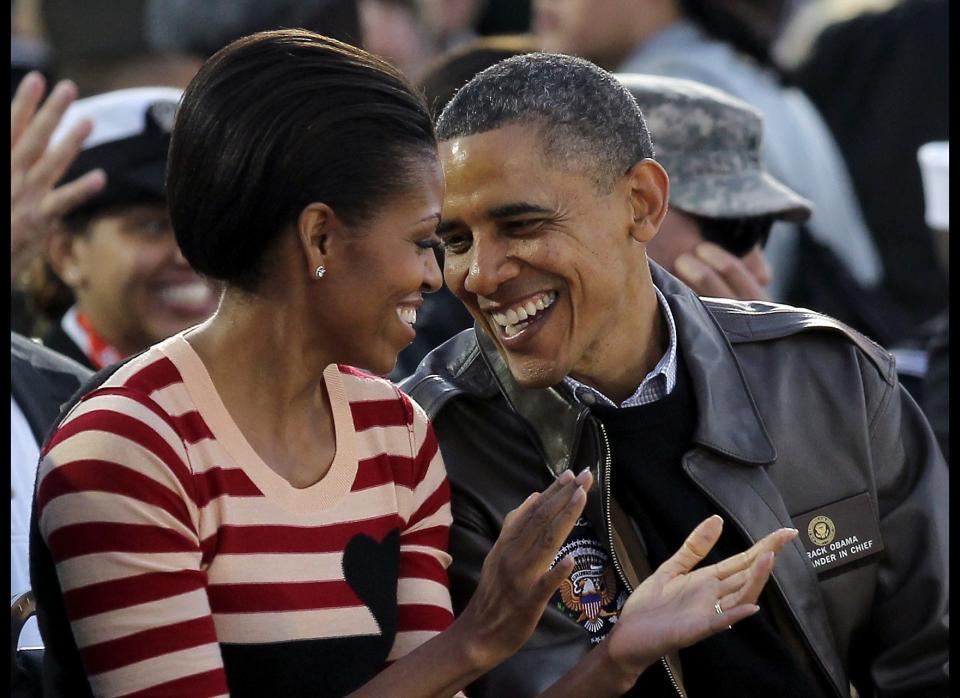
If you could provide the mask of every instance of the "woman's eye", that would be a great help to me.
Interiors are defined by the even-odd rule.
[[[416,242],[416,245],[422,249],[435,249],[442,246],[442,242],[437,238],[431,237],[429,238],[425,238]]]

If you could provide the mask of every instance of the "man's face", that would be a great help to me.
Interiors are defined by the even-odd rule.
[[[445,242],[444,276],[449,287],[496,343],[518,382],[528,388],[554,385],[568,374],[592,376],[607,369],[613,358],[625,349],[617,343],[636,308],[630,308],[637,291],[637,265],[646,265],[642,246],[631,235],[635,226],[629,178],[623,176],[609,193],[598,190],[589,172],[552,167],[544,161],[539,135],[533,126],[512,124],[502,128],[442,143],[440,149],[446,185],[439,235]]]
[[[88,315],[94,327],[112,344],[125,354],[133,353],[206,319],[216,308],[217,298],[212,288],[193,271],[181,255],[171,227],[166,207],[158,204],[143,204],[114,209],[93,218],[82,233],[73,234],[62,274],[75,293],[79,308]]]

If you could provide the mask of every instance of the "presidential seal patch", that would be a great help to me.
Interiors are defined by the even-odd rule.
[[[828,516],[821,515],[812,518],[807,528],[807,532],[811,542],[817,545],[822,546],[827,545],[833,541],[836,533],[836,527],[834,523]]]
[[[566,615],[584,628],[591,635],[591,642],[595,644],[602,640],[616,622],[627,596],[621,589],[615,572],[606,549],[599,543],[589,522],[582,516],[564,545],[560,548],[553,564],[567,556],[573,557],[575,565],[569,577],[563,580],[553,599],[554,605]]]

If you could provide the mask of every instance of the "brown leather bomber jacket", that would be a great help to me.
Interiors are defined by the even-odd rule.
[[[813,312],[770,303],[701,298],[652,262],[653,281],[665,296],[676,320],[679,346],[692,381],[699,413],[693,447],[681,461],[686,476],[713,502],[726,521],[752,542],[781,525],[801,528],[800,536],[780,554],[771,582],[777,622],[794,655],[839,696],[916,696],[948,695],[948,471],[929,426],[911,397],[898,384],[892,356],[840,322]],[[641,577],[635,551],[644,549],[636,528],[610,495],[604,439],[596,421],[560,387],[528,391],[517,386],[488,337],[471,328],[434,350],[401,386],[423,406],[433,421],[452,485],[451,586],[455,610],[462,609],[475,588],[485,555],[496,540],[504,516],[531,492],[544,489],[562,469],[592,467],[596,482],[588,497],[588,512],[631,588]],[[556,609],[548,607],[533,636],[519,652],[470,687],[471,697],[535,696],[573,667],[590,648],[587,632]],[[825,572],[814,567],[815,559],[831,560],[829,545],[816,550],[812,514],[830,516],[857,501],[861,508],[856,527],[873,541],[871,552],[848,546],[853,562],[835,561]],[[741,677],[743,695],[749,695],[749,677]]]

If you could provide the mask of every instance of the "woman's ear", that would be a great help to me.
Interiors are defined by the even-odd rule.
[[[646,244],[656,235],[668,209],[669,191],[669,178],[663,167],[653,159],[646,158],[635,163],[627,173],[633,212],[633,223],[631,234],[636,241]]]
[[[320,268],[327,269],[330,259],[331,240],[342,226],[331,207],[323,203],[311,203],[303,209],[297,220],[297,230],[307,267],[308,274],[312,276],[323,276],[316,271]]]

